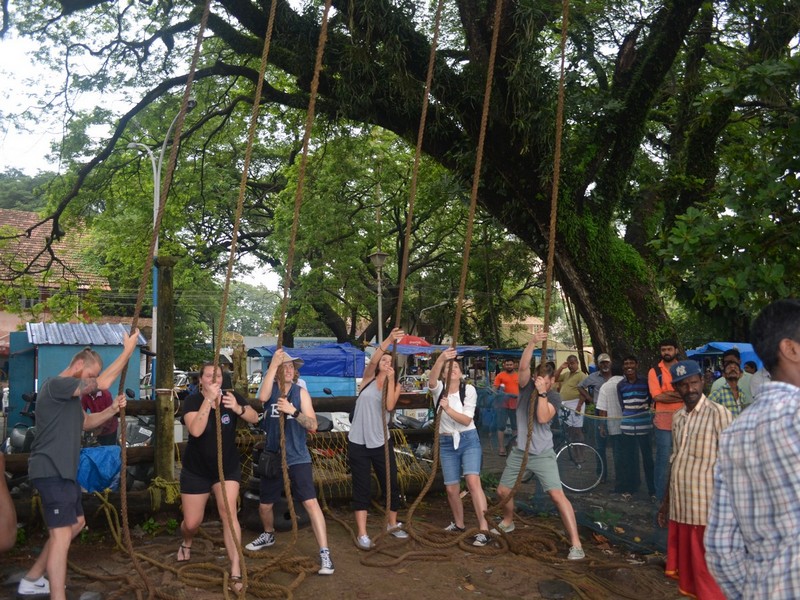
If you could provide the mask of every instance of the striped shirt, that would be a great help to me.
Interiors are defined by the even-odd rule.
[[[714,492],[705,539],[707,565],[728,600],[746,599],[793,600],[800,598],[800,544],[798,540],[800,525],[800,388],[781,382],[769,382],[762,386],[755,401],[721,436],[718,461],[714,471]]]
[[[671,466],[669,497],[670,519],[680,523],[694,525],[706,525],[713,488],[713,468],[717,458],[720,434],[733,420],[731,413],[723,406],[711,402],[703,395],[691,412],[687,412],[685,406],[674,414],[672,425],[672,438],[673,450],[670,458]]]
[[[624,378],[617,384],[617,389],[622,412],[621,433],[627,435],[646,435],[652,431],[652,418],[649,411],[651,400],[647,379],[637,376],[636,381],[631,382]]]

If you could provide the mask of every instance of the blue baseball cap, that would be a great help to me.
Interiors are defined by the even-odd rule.
[[[693,360],[683,360],[671,366],[670,370],[672,377],[672,382],[678,382],[694,375],[702,376],[702,372],[699,363]]]

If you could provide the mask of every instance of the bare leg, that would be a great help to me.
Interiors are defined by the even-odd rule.
[[[467,487],[471,496],[478,522],[479,528],[483,531],[488,531],[489,527],[485,515],[487,508],[487,500],[481,484],[479,475],[465,475]],[[463,517],[463,505],[462,507],[462,519]],[[449,498],[449,489],[448,491],[448,500]],[[460,500],[459,505],[461,506]]]
[[[547,492],[553,502],[556,506],[572,546],[581,547],[581,542],[578,534],[577,525],[575,514],[571,503],[565,495],[562,489],[552,489]]]
[[[362,537],[367,535],[367,531],[366,527],[367,523],[367,510],[355,510],[354,513],[355,520],[357,527],[357,536]]]
[[[259,504],[259,514],[262,525],[265,532],[274,532],[274,517],[273,504],[265,504],[261,503],[263,504]]]
[[[223,529],[223,537],[226,550],[231,564],[230,573],[234,576],[241,576],[241,566],[237,545],[241,543],[241,529],[237,514],[237,507],[239,492],[239,481],[225,481],[224,493],[227,499],[231,514],[230,520],[225,510],[222,485],[218,482],[212,486]]]
[[[10,550],[16,542],[17,526],[15,507],[12,498],[8,489],[5,477],[5,455],[0,451],[0,552],[4,552]]]
[[[66,590],[65,592],[68,552],[72,539],[82,530],[85,524],[85,518],[80,516],[77,523],[70,526],[49,529],[49,537],[39,556],[32,567],[24,577],[29,580],[35,580],[47,573],[50,585],[50,600],[66,600]]]
[[[513,522],[514,504],[514,498],[512,497],[502,506],[502,524],[506,526],[511,524]],[[511,493],[511,489],[501,484],[497,488],[498,500],[503,500]]]
[[[460,496],[460,488],[459,484],[446,485],[447,499],[453,515],[453,521],[457,527],[464,528],[464,516],[463,505]]]
[[[311,526],[320,549],[328,547],[326,524],[322,510],[317,499],[315,498],[309,500],[303,501],[303,505],[310,518]]]
[[[181,525],[182,545],[178,552],[177,560],[181,561],[189,559],[186,550],[191,548],[194,536],[202,523],[206,504],[210,494],[181,494],[182,509],[184,517]]]

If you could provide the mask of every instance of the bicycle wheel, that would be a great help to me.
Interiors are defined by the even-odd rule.
[[[602,479],[604,467],[599,453],[592,446],[579,442],[565,444],[557,453],[557,461],[562,484],[565,489],[575,492],[586,492],[596,487]]]

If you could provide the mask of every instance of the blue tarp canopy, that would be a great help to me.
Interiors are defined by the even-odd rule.
[[[710,357],[708,358],[720,357],[726,351],[730,349],[735,348],[739,350],[741,357],[742,365],[748,361],[752,361],[756,363],[760,369],[764,365],[755,352],[751,344],[738,342],[710,342],[692,350],[686,350],[687,357],[702,361],[703,358]]]
[[[304,348],[294,348],[284,347],[285,351],[293,357],[303,359],[304,363],[301,369],[302,376],[348,377],[357,378],[362,376],[365,368],[365,353],[348,343],[341,344],[324,344],[319,346]],[[273,345],[250,348],[246,354],[250,357],[257,357],[262,359],[262,364],[265,370],[278,346]]]
[[[434,353],[443,351],[451,347],[450,345],[431,345],[427,346],[411,345],[397,344],[397,354],[404,355],[419,355],[424,354],[429,355]],[[482,354],[486,351],[486,347],[480,346],[456,346],[458,355],[467,355]],[[392,350],[392,346],[390,346],[390,351]]]

